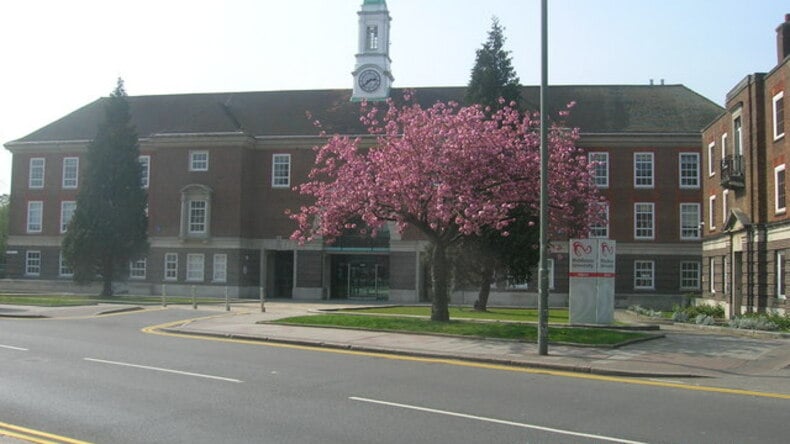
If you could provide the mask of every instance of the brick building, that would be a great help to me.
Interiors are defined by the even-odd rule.
[[[711,303],[724,305],[730,315],[744,312],[785,311],[789,305],[786,298],[787,254],[790,244],[790,217],[787,213],[787,188],[785,169],[790,159],[790,147],[784,134],[789,122],[784,105],[784,93],[790,83],[790,13],[777,28],[777,65],[767,73],[749,74],[726,95],[726,111],[703,130],[703,161],[706,173],[703,181],[704,213],[703,268],[703,296]]]
[[[166,284],[168,294],[185,293],[194,285],[200,294],[216,294],[227,286],[232,295],[255,296],[262,286],[269,296],[303,299],[374,298],[396,301],[422,301],[426,296],[422,254],[427,243],[409,231],[401,235],[392,228],[373,239],[349,236],[330,246],[320,242],[299,246],[288,239],[295,227],[284,212],[305,202],[291,187],[304,181],[313,162],[312,147],[323,142],[305,112],[320,120],[329,133],[361,135],[358,99],[401,98],[402,90],[391,90],[388,49],[389,17],[384,1],[365,0],[360,13],[359,44],[353,89],[170,95],[129,97],[133,121],[140,137],[141,161],[145,166],[143,185],[148,188],[150,255],[129,267],[129,285],[134,292],[158,294]],[[702,210],[701,129],[723,111],[719,106],[681,85],[638,85],[556,86],[550,87],[550,111],[554,115],[572,101],[576,103],[567,124],[581,129],[580,145],[598,165],[595,179],[608,201],[609,224],[591,228],[591,235],[618,240],[616,295],[619,306],[634,303],[668,306],[688,292],[699,292],[702,275],[700,221]],[[6,146],[13,155],[8,277],[68,282],[70,272],[60,259],[60,244],[79,189],[86,148],[102,117],[104,99],[100,99]],[[568,277],[567,246],[556,242],[550,269],[553,304],[567,303]],[[534,304],[536,287],[529,283],[493,289],[491,304]],[[415,98],[423,104],[464,99],[463,87],[415,88]],[[538,109],[539,88],[525,86],[521,92],[529,108]],[[454,302],[471,302],[475,292],[458,290],[453,296]]]

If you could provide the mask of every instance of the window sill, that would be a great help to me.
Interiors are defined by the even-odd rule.
[[[786,208],[782,208],[782,209],[775,210],[775,215],[782,215],[786,214]]]

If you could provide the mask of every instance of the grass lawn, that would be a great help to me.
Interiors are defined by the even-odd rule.
[[[537,342],[537,327],[533,325],[513,323],[484,322],[473,322],[458,320],[447,322],[435,322],[428,319],[396,317],[332,314],[324,314],[312,316],[299,316],[272,321],[276,323],[309,326],[327,326],[389,331],[450,334],[455,335],[502,339],[512,339],[533,342]],[[549,338],[551,343],[568,343],[590,345],[614,345],[651,336],[645,333],[588,328],[549,327]]]
[[[471,308],[465,307],[450,307],[449,310],[451,319],[479,319],[508,321],[531,322],[538,322],[538,309],[511,308],[492,308],[485,312],[476,311]],[[396,307],[369,308],[350,310],[348,312],[357,313],[366,313],[396,315],[430,316],[431,312],[431,306],[400,306]],[[551,309],[549,312],[549,323],[567,324],[569,321],[568,309]]]
[[[31,306],[52,307],[95,305],[101,302],[108,303],[131,304],[161,304],[162,300],[161,296],[138,296],[132,295],[116,296],[108,298],[100,298],[96,296],[80,295],[22,295],[0,294],[0,304]],[[167,304],[192,304],[192,297],[177,297],[167,296]],[[224,299],[216,298],[197,298],[198,304],[209,304],[224,303]]]

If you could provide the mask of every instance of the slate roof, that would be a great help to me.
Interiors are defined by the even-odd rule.
[[[318,132],[306,115],[307,111],[322,122],[328,133],[361,134],[365,132],[358,121],[359,104],[350,101],[351,89],[319,90],[186,94],[129,97],[133,119],[140,137],[144,138],[159,134],[244,132],[253,136],[315,136]],[[570,85],[549,87],[550,108],[553,114],[572,101],[577,102],[568,121],[569,126],[579,127],[584,134],[639,133],[697,133],[724,111],[721,107],[682,85]],[[107,98],[101,98],[22,138],[9,143],[88,140],[95,136],[98,122],[103,118],[103,103]],[[438,101],[463,101],[465,87],[413,88],[417,100],[426,107]],[[523,87],[522,94],[529,109],[538,109],[539,87]],[[393,89],[391,96],[395,98],[403,97],[403,89]]]

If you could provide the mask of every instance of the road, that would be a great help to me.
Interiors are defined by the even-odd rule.
[[[37,320],[0,319],[0,426],[10,424],[87,442],[106,443],[391,443],[410,442],[461,443],[465,442],[540,443],[644,442],[657,443],[786,442],[790,400],[766,398],[531,373],[522,369],[500,370],[450,365],[423,360],[407,360],[285,347],[150,335],[140,330],[147,326],[214,313],[168,309],[92,318]]]

